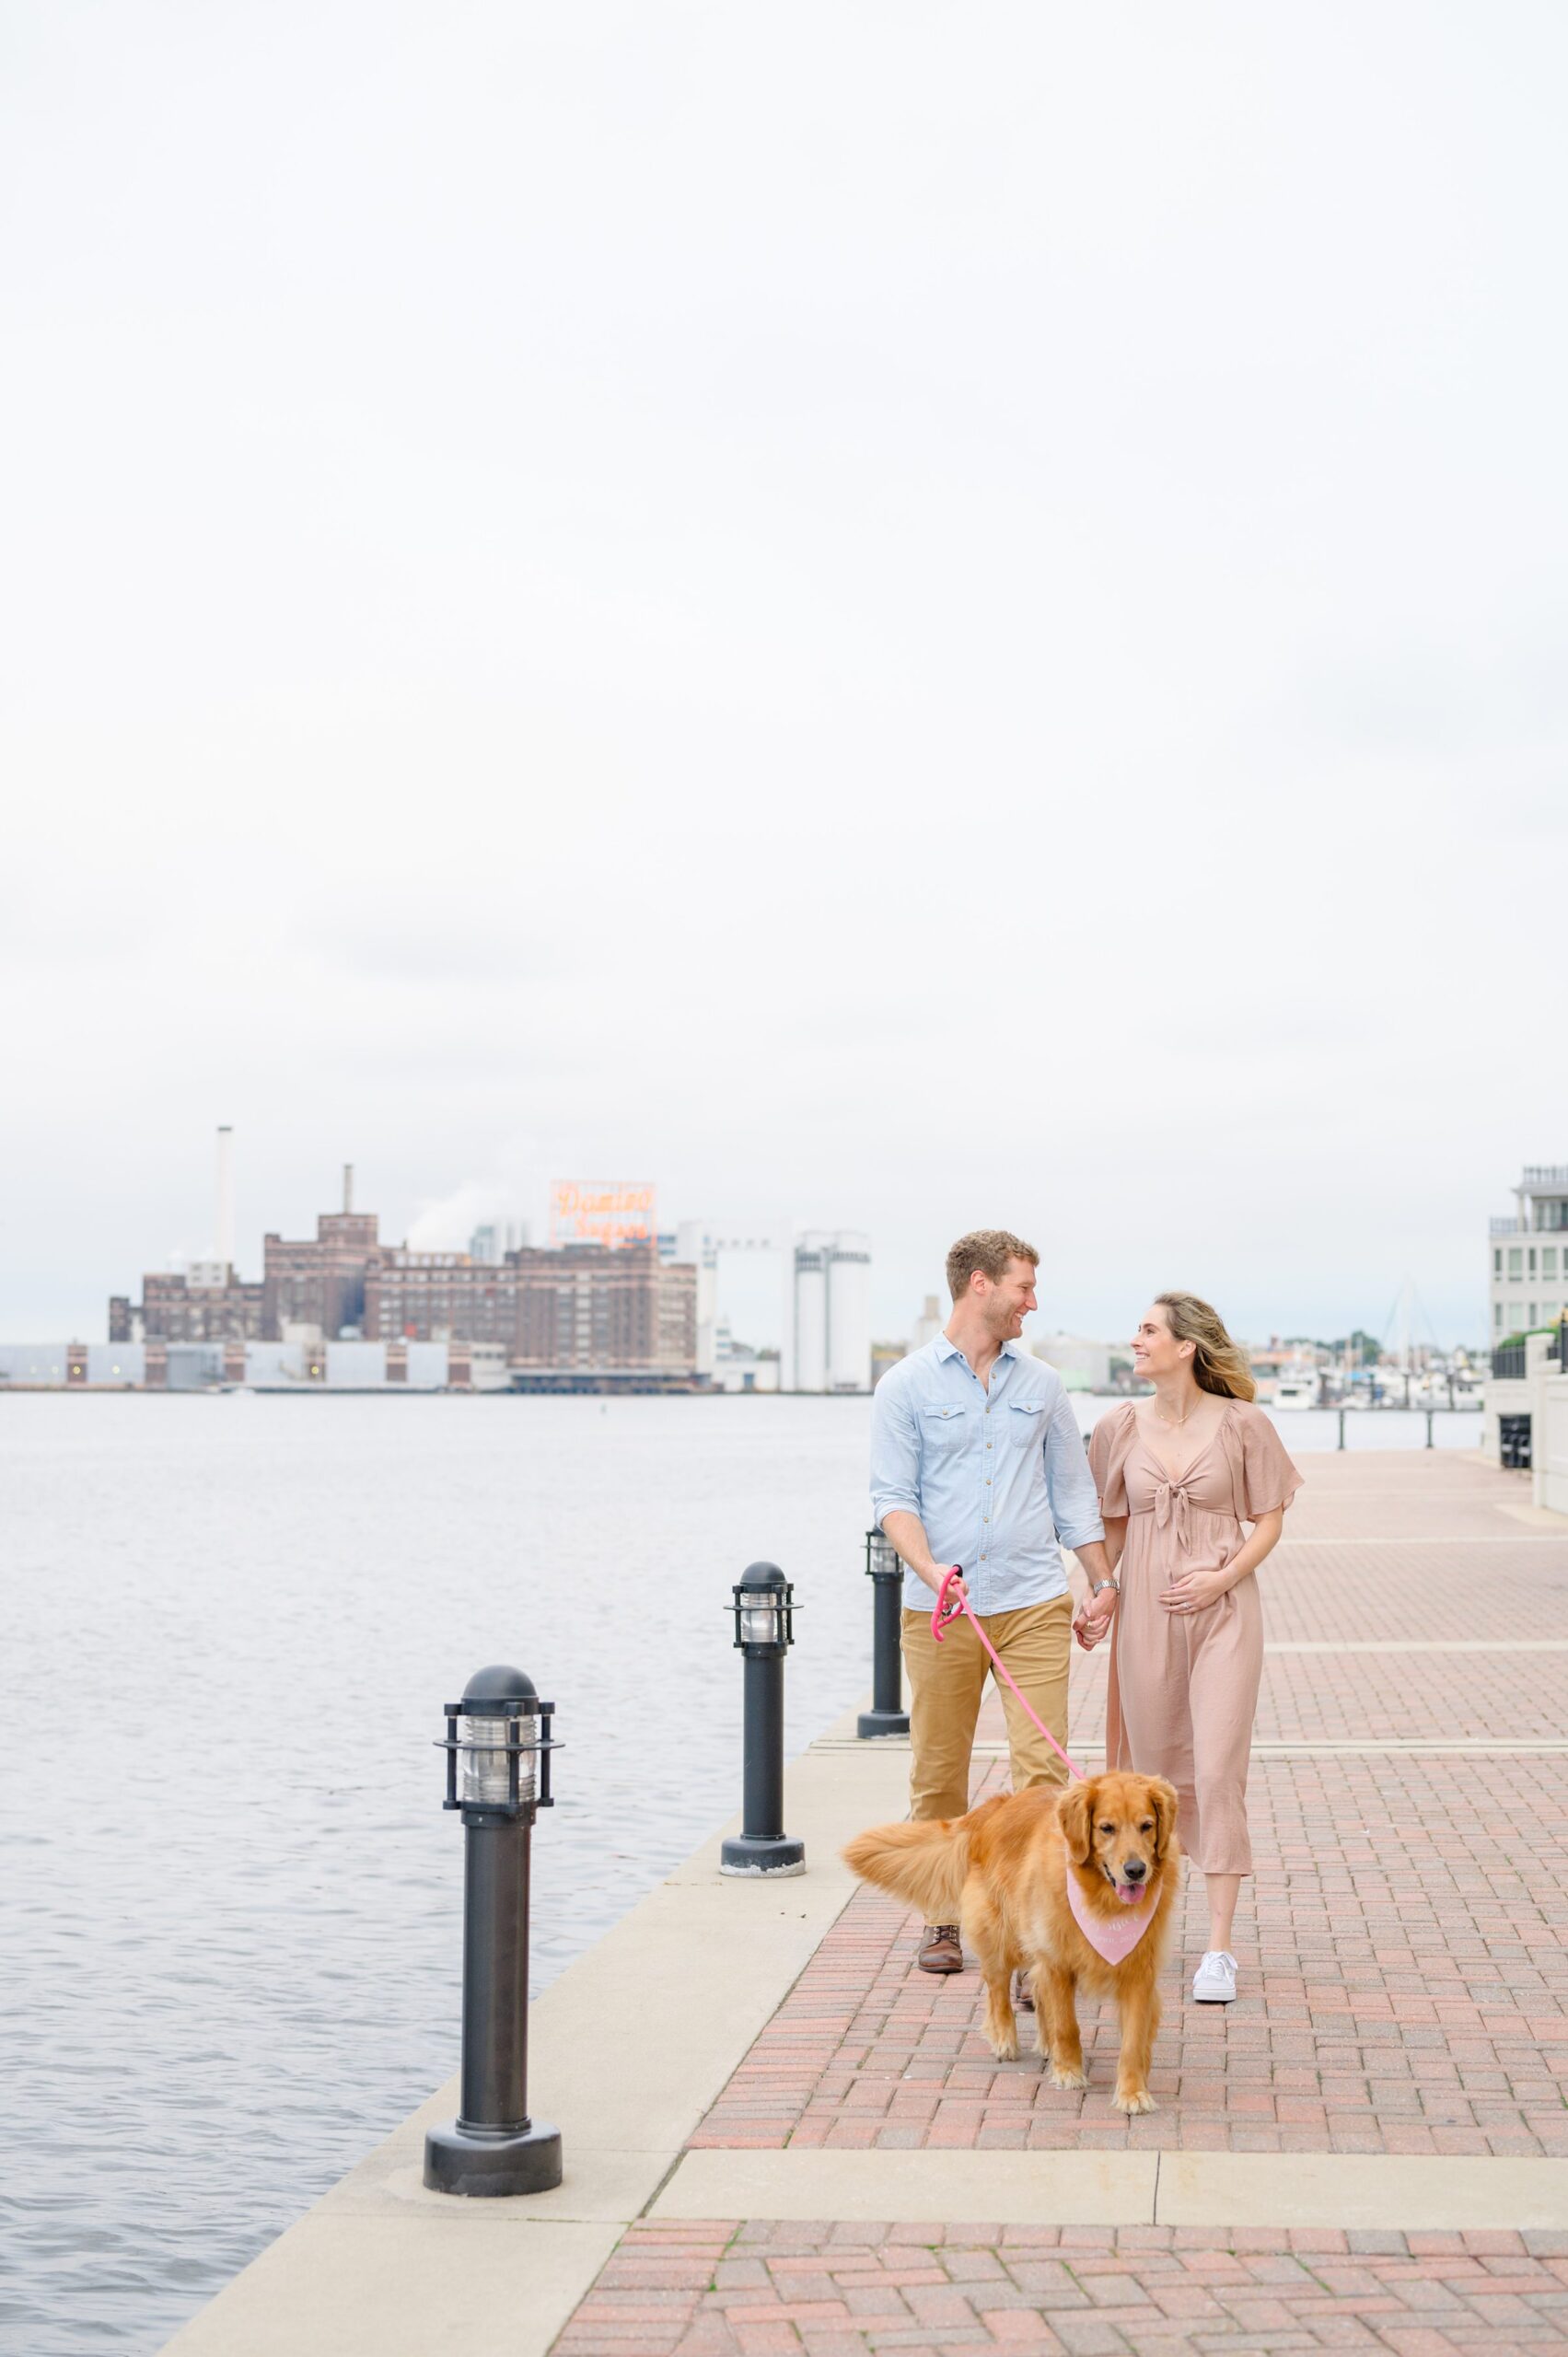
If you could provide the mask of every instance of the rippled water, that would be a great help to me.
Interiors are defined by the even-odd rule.
[[[29,2357],[148,2351],[457,2067],[461,1833],[441,1809],[440,1710],[475,1666],[517,1661],[559,1705],[558,1804],[535,1836],[534,1987],[541,1987],[738,1803],[740,1679],[724,1611],[734,1579],[757,1556],[783,1563],[803,1606],[788,1674],[788,1744],[800,1748],[868,1684],[869,1600],[863,1568],[866,1401],[28,1397],[0,1400],[6,1532],[5,1749],[0,1752],[0,2074],[7,2153],[0,2171],[0,2345]],[[1419,1443],[1423,1418],[1350,1417],[1353,1446]],[[1281,1418],[1295,1448],[1334,1446],[1333,1417]],[[1475,1445],[1477,1420],[1438,1418],[1439,1443]]]

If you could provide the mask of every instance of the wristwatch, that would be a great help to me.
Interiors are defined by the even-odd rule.
[[[1119,1596],[1121,1591],[1118,1579],[1114,1575],[1105,1580],[1097,1582],[1091,1580],[1090,1585],[1091,1595],[1096,1596],[1108,1587]]]

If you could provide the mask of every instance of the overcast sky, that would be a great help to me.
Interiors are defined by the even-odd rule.
[[[651,1178],[663,1214],[867,1228],[879,1332],[905,1333],[958,1230],[1005,1223],[1040,1246],[1043,1322],[1121,1336],[1155,1288],[1200,1289],[1247,1335],[1381,1326],[1408,1275],[1446,1338],[1483,1329],[1485,1229],[1525,1161],[1566,1161],[1568,376],[1562,283],[1568,17],[1556,5],[158,5],[12,0],[3,29],[5,858],[0,1334],[100,1336],[106,1294],[212,1242],[212,1130],[236,1124],[241,1269],[258,1275],[263,1229],[308,1234],[350,1158],[388,1236],[462,1242],[475,1208],[540,1215],[552,1177]]]

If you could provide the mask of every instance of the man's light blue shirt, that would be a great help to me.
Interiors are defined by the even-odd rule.
[[[1005,1343],[984,1387],[956,1344],[940,1335],[886,1372],[873,1396],[871,1455],[872,1515],[878,1527],[888,1513],[902,1509],[919,1515],[936,1562],[961,1565],[973,1609],[981,1616],[1049,1601],[1069,1589],[1059,1539],[1072,1549],[1104,1538],[1096,1489],[1074,1413],[1057,1371]],[[906,1568],[902,1601],[910,1608],[932,1609],[932,1591]]]

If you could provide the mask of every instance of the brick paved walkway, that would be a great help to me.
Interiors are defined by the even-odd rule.
[[[1178,2351],[1260,2352],[1384,2349],[1406,2357],[1533,2351],[1568,2343],[1568,2236],[1516,2234],[1224,2233],[1200,2229],[977,2228],[714,2223],[633,2228],[555,2346],[560,2357],[858,2357],[882,2351],[911,2357],[1002,2350],[1020,2357],[1175,2356]]]
[[[978,1976],[938,1981],[912,1968],[913,1918],[880,1893],[857,1892],[691,2141],[694,2146],[907,2151],[1199,2150],[1568,2158],[1568,1754],[1532,1747],[1568,1741],[1568,1538],[1523,1522],[1517,1480],[1436,1454],[1309,1457],[1289,1538],[1263,1573],[1270,1640],[1315,1649],[1270,1655],[1249,1794],[1258,1870],[1237,1924],[1243,2000],[1232,2009],[1193,2007],[1185,1990],[1205,1933],[1201,1876],[1192,1876],[1151,2082],[1160,2110],[1130,2121],[1110,2110],[1115,2013],[1081,2005],[1090,2085],[1081,2094],[1047,2087],[1037,2057],[999,2065],[978,2036]],[[794,2224],[735,2219],[634,2228],[558,2343],[560,2357],[761,2357],[1003,2349],[1082,2352],[1381,2348],[1408,2353],[1568,2345],[1568,2237],[960,2226]],[[1103,1660],[1075,1665],[1073,1738],[1092,1755],[1102,1724]],[[1428,1647],[1479,1638],[1525,1652],[1342,1652],[1342,1643]],[[1481,1755],[1376,1748],[1424,1741],[1489,1744]],[[1004,1785],[1004,1761],[977,1760],[976,1792]],[[988,1703],[981,1736],[1000,1737],[1000,1714]]]

